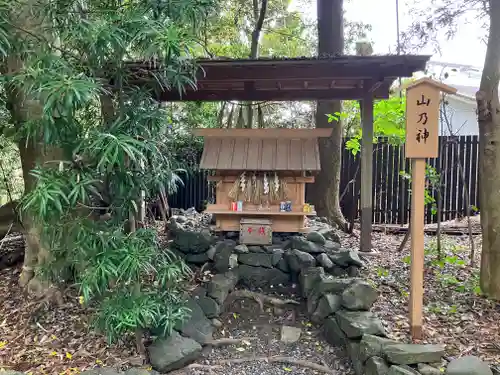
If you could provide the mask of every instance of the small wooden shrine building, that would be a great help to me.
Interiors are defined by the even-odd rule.
[[[314,182],[314,176],[320,169],[318,137],[329,137],[332,129],[275,129],[197,129],[194,134],[205,137],[204,148],[200,164],[201,169],[213,170],[216,174],[209,176],[209,180],[216,181],[216,202],[207,207],[207,212],[214,214],[216,219],[215,231],[240,231],[241,224],[252,219],[257,224],[258,220],[271,226],[273,232],[306,232],[305,216],[317,214],[305,205],[305,184]]]

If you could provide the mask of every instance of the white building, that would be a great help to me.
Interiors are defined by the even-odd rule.
[[[426,75],[431,75],[433,78],[458,89],[456,94],[447,96],[447,102],[442,109],[446,108],[446,116],[442,113],[440,121],[440,135],[478,135],[479,133],[477,118],[477,105],[475,95],[478,90],[481,77],[481,69],[476,67],[456,64],[430,61],[428,64],[428,70]]]

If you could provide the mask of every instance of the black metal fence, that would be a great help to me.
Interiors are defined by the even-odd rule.
[[[428,164],[436,169],[437,173],[441,175],[442,220],[449,220],[465,215],[466,209],[466,200],[464,196],[464,189],[468,196],[470,205],[474,208],[479,208],[478,167],[478,153],[479,143],[478,136],[446,136],[439,139],[440,154],[438,158],[427,160]],[[406,177],[410,172],[410,162],[404,158],[404,146],[391,145],[381,138],[374,147],[373,170],[373,222],[383,224],[407,224],[410,214],[410,193],[411,181]],[[359,210],[359,194],[361,181],[360,162],[360,154],[354,155],[344,147],[342,163],[340,188],[341,196],[341,207],[345,216],[357,218]],[[210,201],[214,199],[214,186],[207,181],[208,171],[195,171],[182,176],[185,185],[179,187],[177,193],[168,198],[171,207],[185,209],[190,207],[203,208],[203,201]],[[436,216],[432,209],[432,203],[426,207],[426,223],[436,222]],[[437,194],[429,185],[428,190],[437,200]],[[306,199],[310,201],[308,191],[306,187]]]

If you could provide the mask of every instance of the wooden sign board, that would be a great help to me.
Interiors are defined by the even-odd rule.
[[[455,93],[456,89],[427,78],[423,78],[415,82],[407,88],[407,96],[406,157],[412,159],[412,194],[411,217],[411,244],[410,297],[409,306],[411,335],[413,339],[422,339],[423,283],[424,259],[424,221],[425,169],[425,159],[438,157],[439,152],[438,145],[440,98],[440,92]]]
[[[413,85],[407,89],[406,100],[406,142],[405,149],[407,158],[434,158],[438,156],[439,117],[440,99],[440,90],[430,83],[426,81],[417,85]]]

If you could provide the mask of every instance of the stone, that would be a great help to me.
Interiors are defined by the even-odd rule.
[[[340,327],[349,339],[360,339],[365,334],[370,334],[374,335],[385,336],[385,331],[379,318],[375,316],[372,312],[366,311],[354,311],[339,310],[335,314]]]
[[[382,358],[377,356],[369,357],[367,361],[366,359],[365,368],[365,375],[387,375],[389,370],[389,367],[386,361]]]
[[[330,227],[325,227],[327,228],[322,228],[316,231],[319,233],[325,238],[328,240],[330,240],[339,244],[340,244],[341,241],[339,236],[335,231],[334,229]]]
[[[321,276],[316,289],[315,292],[320,295],[325,293],[329,293],[340,294],[350,285],[356,282],[364,281],[362,279],[356,278],[341,278],[333,277],[329,275],[325,275],[321,275]]]
[[[296,249],[292,249],[285,253],[285,258],[287,261],[291,271],[297,273],[306,268],[313,267],[316,265],[316,260],[313,255]]]
[[[11,370],[4,370],[6,371],[1,371],[2,373],[2,375],[25,375],[25,373],[15,371]],[[87,373],[88,373],[88,371],[84,371]],[[81,375],[83,373],[82,371]],[[91,369],[90,371],[92,371]]]
[[[198,298],[197,301],[198,305],[200,306],[204,313],[207,318],[214,318],[219,316],[220,314],[220,306],[213,298],[205,296]]]
[[[230,292],[234,289],[238,281],[238,274],[234,269],[223,274],[218,274],[213,277],[209,283],[207,287],[207,295],[213,298],[218,304],[222,305]]]
[[[212,325],[216,328],[221,328],[223,325],[223,323],[219,320],[215,318],[211,320]]]
[[[284,254],[284,250],[280,249],[274,249],[271,256],[271,262],[273,266],[277,266],[280,261],[282,260]]]
[[[185,258],[185,262],[189,263],[194,264],[202,265],[209,261],[210,259],[206,251],[205,253],[191,254],[187,254]]]
[[[152,345],[148,347],[148,351],[150,362],[153,368],[161,373],[165,373],[185,367],[188,364],[196,360],[201,353],[202,348],[201,345],[194,340],[180,335],[174,330],[169,337],[157,339]]]
[[[326,240],[326,241],[323,245],[324,248],[327,253],[330,254],[337,252],[341,250],[341,246],[340,243],[328,240]]]
[[[411,369],[404,368],[400,366],[398,366],[394,365],[390,367],[388,372],[387,375],[415,375],[415,373],[418,375],[418,372],[414,371]]]
[[[316,308],[314,312],[311,317],[311,320],[315,323],[319,323],[323,321],[327,317],[331,315],[340,309],[342,300],[340,296],[333,294],[329,293],[322,296],[319,300]]]
[[[286,284],[289,280],[289,275],[276,268],[254,267],[242,264],[237,268],[239,269],[240,281],[245,285],[249,287],[265,287],[271,285]]]
[[[188,254],[194,254],[205,253],[209,248],[212,244],[214,239],[209,233],[205,232],[200,232],[181,230],[177,228],[177,229],[173,231],[173,246],[177,249],[183,253]]]
[[[111,368],[104,367],[102,368],[97,368],[81,372],[80,375],[120,375],[121,373],[116,370]],[[2,372],[2,375],[6,374],[8,375],[12,375],[23,374],[13,371],[5,371],[7,372]],[[152,374],[154,373],[149,373]]]
[[[244,244],[240,244],[236,246],[235,245],[234,251],[235,253],[240,254],[245,254],[249,252],[248,246]]]
[[[311,242],[316,243],[322,245],[324,245],[326,241],[325,237],[320,233],[315,231],[312,231],[307,234],[306,239],[307,240]]]
[[[160,374],[156,371],[151,371],[146,369],[136,368],[130,368],[124,372],[124,375],[158,375]]]
[[[299,282],[300,286],[301,294],[304,298],[308,298],[315,287],[321,279],[321,276],[324,275],[324,269],[321,267],[310,267],[305,269],[300,273],[299,278]]]
[[[189,298],[185,306],[190,310],[188,318],[182,322],[175,325],[175,329],[184,335],[196,341],[201,344],[203,344],[212,339],[213,331],[213,327],[196,300]]]
[[[364,267],[364,264],[359,257],[358,252],[353,250],[343,250],[329,255],[331,260],[336,264],[343,267],[347,267],[353,265],[360,267]]]
[[[339,266],[338,265],[334,265],[334,267],[329,270],[329,274],[333,275],[331,276],[341,277],[345,276],[347,273],[347,269]]]
[[[256,253],[266,253],[266,249],[263,248],[263,247],[255,245],[251,245],[253,246],[247,246],[249,252]]]
[[[291,248],[305,252],[314,254],[318,254],[324,252],[323,246],[320,245],[314,242],[308,240],[301,236],[295,236],[291,238]]]
[[[334,265],[332,261],[330,259],[327,254],[323,253],[322,253],[318,255],[316,259],[320,266],[324,267],[326,271],[334,267]]]
[[[216,252],[216,247],[214,246],[210,246],[210,247],[206,253],[207,257],[211,260],[213,260]]]
[[[428,364],[423,363],[419,363],[418,366],[418,372],[422,375],[440,375],[442,374],[440,370],[439,369]]]
[[[229,260],[229,269],[233,269],[237,267],[238,265],[238,254],[234,254],[234,253],[230,255]]]
[[[231,255],[236,244],[233,240],[225,240],[216,244],[216,252],[214,256],[214,269],[219,273],[223,273],[227,271],[231,268],[230,259]]]
[[[273,268],[272,259],[272,254],[258,253],[249,253],[245,254],[240,254],[238,258],[240,263],[255,267],[260,267]]]
[[[193,298],[197,299],[203,297],[205,297],[207,293],[207,289],[205,287],[201,286],[198,286],[190,293]]]
[[[412,374],[417,375],[421,375],[416,369],[407,365],[399,365],[397,366],[407,371]]]
[[[355,341],[349,341],[347,344],[347,351],[351,361],[351,364],[356,375],[364,375],[364,365],[359,356],[359,342]]]
[[[359,281],[349,285],[342,293],[342,304],[345,308],[349,310],[360,311],[364,310],[368,311],[372,307],[378,296],[377,290],[369,283],[365,281]]]
[[[493,373],[489,366],[484,362],[478,358],[474,356],[465,356],[460,358],[452,360],[448,365],[446,371],[446,375],[492,375]]]
[[[323,325],[323,331],[326,341],[333,346],[339,347],[343,347],[347,345],[348,339],[347,337],[340,327],[335,317],[333,316],[326,318]]]
[[[384,356],[383,351],[383,346],[393,344],[398,344],[398,341],[382,337],[369,334],[365,334],[362,338],[360,345],[360,356],[363,361],[367,361],[371,357],[375,356],[382,357]]]
[[[348,267],[347,266],[346,272],[347,270],[347,275],[350,277],[358,277],[360,273],[360,268],[356,266],[352,265]]]
[[[301,333],[302,332],[300,328],[289,326],[283,325],[281,328],[281,341],[286,344],[292,344],[298,341],[299,341]]]
[[[281,258],[277,264],[276,265],[277,268],[283,272],[288,273],[290,272],[290,269],[288,263],[285,258]]]
[[[423,345],[417,344],[406,344],[401,343],[397,344],[384,345],[383,349],[384,355],[389,362],[400,365],[408,364],[429,363],[440,361],[444,354],[444,346],[440,345],[427,344]]]

